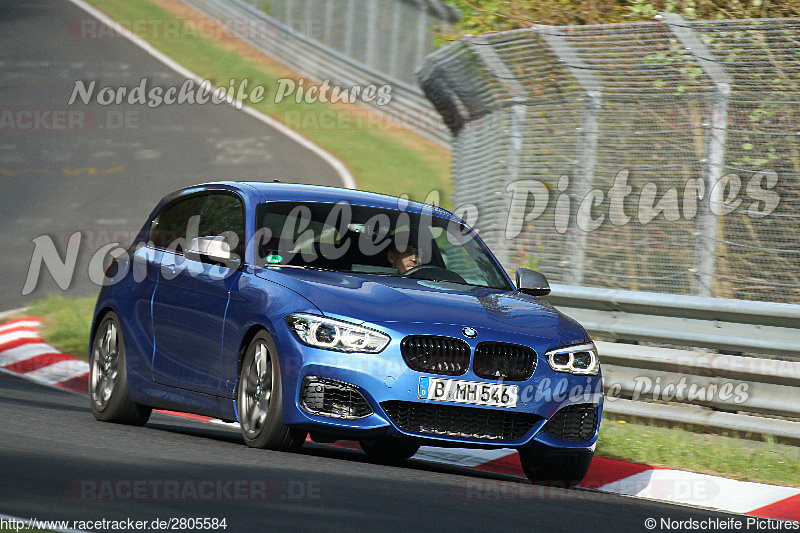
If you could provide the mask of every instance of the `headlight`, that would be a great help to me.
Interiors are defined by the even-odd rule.
[[[389,336],[381,332],[343,321],[307,314],[291,314],[286,319],[287,323],[301,341],[313,347],[346,352],[354,352],[377,353],[384,349],[390,340]]]
[[[552,350],[546,353],[546,357],[550,366],[554,371],[585,375],[592,375],[597,374],[599,367],[599,361],[596,349],[593,343],[567,347]]]

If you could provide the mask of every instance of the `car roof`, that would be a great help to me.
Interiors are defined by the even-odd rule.
[[[175,194],[179,195],[184,192],[196,192],[202,190],[224,189],[235,190],[241,194],[249,196],[257,202],[272,201],[329,203],[344,201],[352,204],[378,208],[393,209],[401,209],[411,212],[419,213],[426,210],[433,215],[449,218],[453,216],[449,211],[437,206],[377,193],[328,186],[275,182],[227,181],[220,181],[191,186]],[[261,198],[256,198],[256,192],[260,194]]]

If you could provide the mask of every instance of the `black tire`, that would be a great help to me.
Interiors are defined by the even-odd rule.
[[[101,319],[92,343],[90,356],[89,395],[93,414],[96,419],[101,421],[139,426],[144,425],[148,420],[152,410],[148,407],[132,402],[129,397],[124,342],[117,314],[109,311]]]
[[[523,471],[530,481],[534,484],[565,488],[572,488],[581,482],[589,470],[593,457],[593,452],[589,452],[548,456],[543,457],[527,450],[519,450],[519,456]]]
[[[307,432],[291,428],[283,424],[281,374],[274,343],[266,332],[262,331],[255,336],[247,347],[240,372],[237,394],[237,406],[242,434],[246,444],[251,447],[285,451],[299,449],[304,442]]]
[[[412,440],[395,437],[385,437],[374,439],[364,439],[359,442],[362,449],[367,455],[376,460],[384,462],[390,462],[403,460],[411,458],[420,448],[420,444]]]

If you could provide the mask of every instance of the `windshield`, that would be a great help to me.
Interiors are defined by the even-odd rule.
[[[260,265],[273,268],[286,266],[323,269],[364,274],[407,277],[511,290],[506,277],[473,232],[457,219],[441,218],[429,213],[420,214],[397,210],[355,206],[342,202],[335,204],[321,203],[270,202],[258,206],[255,242],[256,258]]]

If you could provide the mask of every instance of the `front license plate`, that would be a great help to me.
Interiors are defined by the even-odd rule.
[[[419,381],[419,398],[434,401],[452,402],[465,404],[512,408],[517,406],[518,386],[495,383],[488,383],[428,377],[421,377]]]

